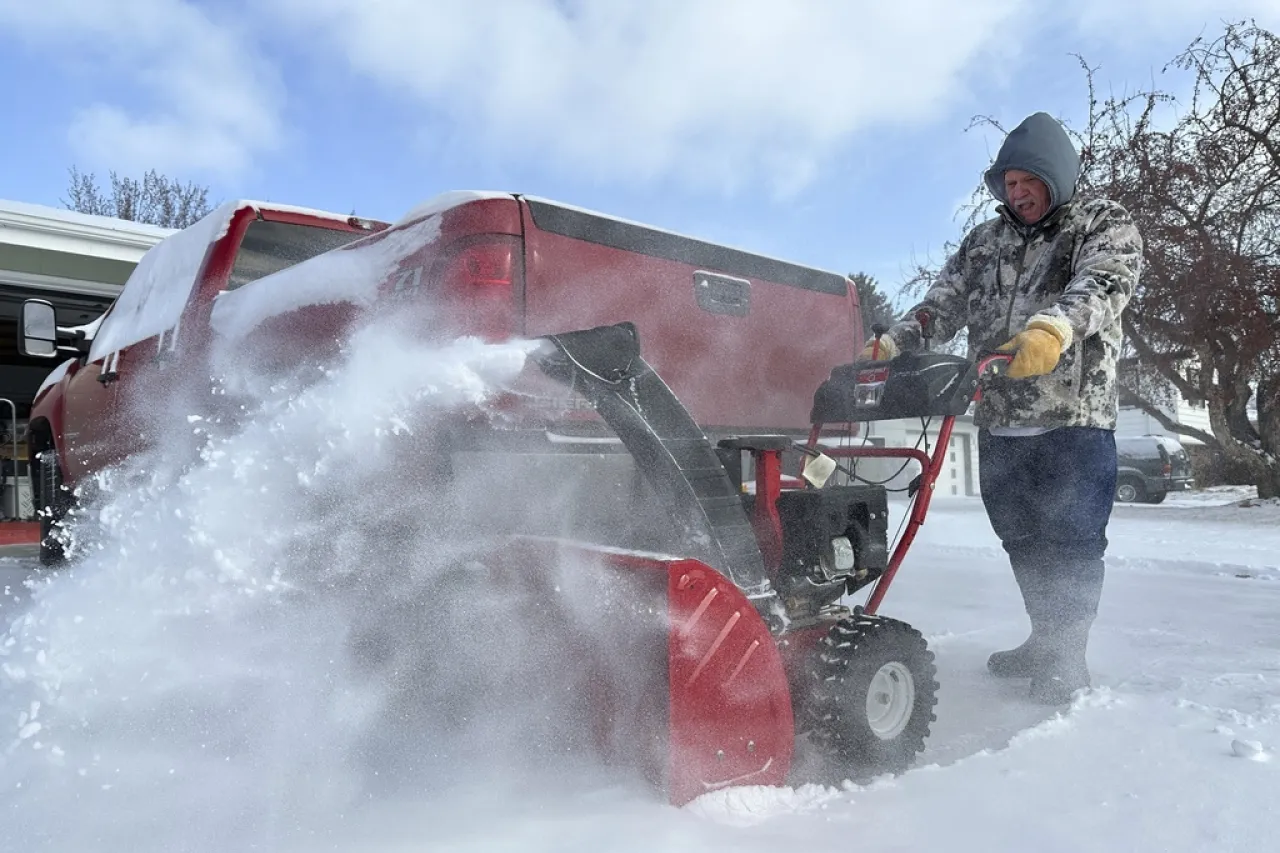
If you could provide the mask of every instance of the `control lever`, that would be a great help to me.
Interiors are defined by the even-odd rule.
[[[871,329],[873,336],[873,345],[872,356],[873,360],[879,360],[880,341],[882,336],[887,333],[888,327],[883,324],[876,323],[871,325]]]
[[[930,350],[930,342],[934,334],[932,317],[930,313],[924,310],[920,310],[914,315],[920,327],[922,342],[922,348],[926,351]]]

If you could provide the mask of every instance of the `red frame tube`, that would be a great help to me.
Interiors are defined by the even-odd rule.
[[[772,576],[782,563],[782,527],[776,504],[782,489],[782,474],[781,451],[771,450],[755,450],[753,454],[756,467],[756,497],[751,522],[760,547],[766,570]]]
[[[891,448],[871,447],[825,448],[822,452],[833,458],[898,458],[917,461],[921,466],[921,479],[918,491],[913,497],[906,529],[895,547],[885,571],[878,580],[864,611],[871,615],[875,614],[926,516],[936,481],[940,473],[954,427],[955,415],[944,416],[940,427],[937,444],[931,456],[918,448]]]

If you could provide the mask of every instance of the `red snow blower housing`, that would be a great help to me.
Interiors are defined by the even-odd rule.
[[[591,685],[600,718],[599,744],[608,755],[642,766],[650,780],[677,806],[708,791],[732,785],[793,783],[791,772],[796,738],[806,738],[821,758],[820,781],[857,780],[910,768],[928,736],[938,687],[932,654],[919,630],[876,612],[925,516],[955,419],[979,393],[979,375],[1008,355],[993,355],[979,362],[930,352],[837,367],[815,392],[808,444],[784,435],[744,435],[723,439],[714,447],[660,377],[642,358],[635,326],[624,323],[545,337],[533,359],[543,373],[579,392],[616,433],[669,513],[679,552],[671,556],[527,537],[516,551],[523,566],[572,556],[576,571],[606,570],[599,578],[625,576],[628,597],[599,595],[615,637],[635,642],[633,660],[659,672],[610,680],[600,663]],[[827,425],[932,415],[943,419],[933,451],[821,443]],[[903,535],[889,551],[887,486],[862,478],[845,462],[871,456],[919,463]],[[843,599],[875,584],[866,605],[849,607]],[[798,476],[783,476],[784,462],[805,462]],[[663,615],[662,630],[655,636],[653,612]],[[593,590],[617,585],[604,578]],[[743,471],[753,469],[754,490]]]

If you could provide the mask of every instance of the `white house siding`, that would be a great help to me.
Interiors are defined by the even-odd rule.
[[[1123,436],[1150,435],[1167,435],[1177,438],[1183,445],[1196,446],[1202,444],[1198,439],[1177,433],[1164,427],[1159,421],[1137,407],[1122,407],[1119,412],[1116,435]],[[1166,407],[1163,411],[1178,423],[1212,434],[1207,406],[1198,406],[1179,400],[1176,408]]]
[[[935,495],[974,496],[979,495],[977,429],[973,424],[971,417],[963,416],[956,419],[951,439],[935,489]],[[931,453],[936,447],[942,418],[935,418],[927,425],[927,442],[921,441],[922,425],[919,420],[880,421],[871,423],[867,434],[869,441],[889,447],[919,447]],[[920,472],[920,466],[913,461],[903,469],[903,460],[877,459],[858,462],[859,475],[876,481],[888,479],[887,487],[891,489],[904,489]]]
[[[951,441],[935,491],[937,496],[980,496],[977,429],[969,415],[956,418]],[[920,420],[877,421],[868,425],[866,440],[883,446],[898,447],[923,447]],[[1125,436],[1150,434],[1173,435],[1189,448],[1201,443],[1190,437],[1177,435],[1162,427],[1157,421],[1136,408],[1121,408],[1116,435]],[[866,460],[858,463],[858,473],[867,479],[882,480],[889,478],[888,487],[892,489],[904,488],[919,472],[919,466],[913,463],[901,474],[896,474],[903,464],[897,460]],[[1178,422],[1211,433],[1207,408],[1181,402],[1175,413]],[[941,418],[934,418],[928,429],[928,447],[931,451],[936,445]],[[862,439],[855,439],[854,443],[861,443]]]
[[[121,273],[137,263],[147,250],[172,231],[139,223],[8,200],[0,199],[0,298],[0,310],[14,326],[22,299],[36,297],[50,299],[63,312],[62,323],[83,309],[72,307],[85,297],[92,303],[113,299],[121,291]],[[0,397],[25,406],[49,371],[56,369],[60,359],[51,360],[46,371],[23,362],[11,348],[0,361]],[[12,474],[0,477],[0,519],[32,518],[33,512],[25,458],[26,449],[20,445],[16,491]],[[20,415],[12,425],[9,406],[0,404],[0,432],[16,430],[21,440],[26,428],[25,416]],[[5,442],[0,457],[13,456]]]

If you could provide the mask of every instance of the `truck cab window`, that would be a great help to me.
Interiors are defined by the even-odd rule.
[[[368,233],[260,220],[256,220],[249,225],[242,242],[226,288],[233,290],[253,281],[364,237]]]

